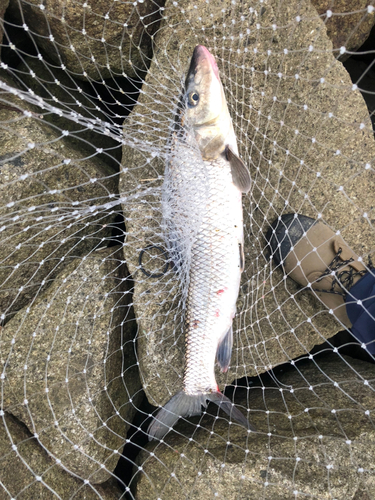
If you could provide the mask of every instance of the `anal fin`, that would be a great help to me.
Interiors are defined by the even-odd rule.
[[[221,371],[225,373],[228,369],[230,362],[232,352],[233,342],[233,329],[231,324],[229,329],[219,344],[217,350],[217,361],[221,368]]]

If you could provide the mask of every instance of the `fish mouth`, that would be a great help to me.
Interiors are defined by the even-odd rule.
[[[212,71],[217,79],[219,79],[219,72],[218,67],[216,61],[214,57],[205,46],[201,45],[197,45],[194,49],[188,73],[188,78],[197,73],[199,67],[203,69],[203,71]]]

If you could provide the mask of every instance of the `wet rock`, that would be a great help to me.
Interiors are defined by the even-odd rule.
[[[227,375],[216,373],[221,386],[245,375],[253,376],[307,352],[343,328],[310,291],[300,289],[272,265],[267,251],[264,235],[275,218],[285,213],[296,212],[324,220],[367,262],[367,254],[374,250],[374,231],[371,224],[375,178],[372,162],[375,150],[368,112],[360,92],[354,88],[348,74],[341,63],[336,60],[323,23],[309,3],[285,2],[282,9],[272,1],[263,2],[261,9],[249,10],[249,3],[208,5],[203,1],[195,4],[202,17],[196,18],[196,8],[187,2],[166,5],[169,16],[155,38],[154,58],[137,106],[127,120],[123,135],[129,145],[124,148],[122,165],[133,165],[121,173],[120,192],[140,197],[123,204],[128,233],[124,253],[135,281],[134,306],[139,326],[138,356],[144,389],[151,404],[162,405],[182,386],[184,344],[180,315],[179,288],[174,271],[170,269],[160,278],[145,276],[139,265],[139,252],[152,244],[161,247],[153,252],[160,256],[148,262],[149,270],[160,273],[164,265],[159,262],[164,246],[160,226],[160,192],[165,162],[168,157],[168,139],[181,89],[181,77],[187,70],[195,43],[204,44],[216,55],[230,110],[233,118],[241,156],[251,169],[252,191],[243,198],[245,237],[245,266],[234,325],[235,337],[231,366]],[[228,27],[222,24],[223,8],[233,21]],[[200,30],[202,19],[207,20],[204,33]],[[220,42],[220,50],[216,48],[215,36]],[[295,20],[297,11],[302,20]],[[159,89],[156,101],[155,88]]]
[[[375,490],[371,466],[375,448],[375,430],[371,415],[375,409],[373,365],[332,354],[328,357],[316,358],[312,361],[298,362],[293,370],[278,377],[279,386],[246,388],[237,387],[235,400],[243,411],[249,406],[249,417],[257,428],[257,432],[248,434],[246,430],[235,424],[229,425],[224,414],[217,414],[215,407],[209,407],[208,412],[215,416],[190,419],[193,424],[181,421],[164,439],[162,443],[150,444],[138,455],[133,488],[136,500],[184,497],[195,500],[221,498],[228,500],[240,498],[266,498],[270,500],[290,499],[305,496],[313,498],[349,500],[360,497],[360,492],[367,492],[369,498],[374,498]]]
[[[65,65],[76,77],[84,79],[88,77],[99,81],[115,74],[133,78],[147,70],[152,54],[150,39],[157,29],[160,14],[158,2],[147,0],[135,4],[114,3],[109,6],[105,0],[73,4],[64,4],[59,0],[52,0],[41,8],[39,0],[34,0],[30,2],[11,0],[9,10],[12,15],[21,25],[25,22],[34,35],[35,42],[58,66]],[[22,18],[19,11],[19,4],[22,9]]]
[[[103,246],[111,234],[111,225],[115,217],[114,210],[94,209],[96,203],[112,202],[118,190],[116,177],[110,167],[94,156],[87,158],[68,141],[64,139],[64,132],[45,123],[42,114],[37,114],[27,104],[9,93],[3,92],[3,102],[0,106],[1,135],[0,146],[0,193],[2,204],[0,211],[0,310],[1,320],[6,320],[17,311],[33,300],[38,293],[51,283],[59,270],[77,256],[89,254],[94,248]],[[4,75],[3,81],[11,86],[15,84]]]
[[[101,485],[85,484],[78,478],[71,475],[60,467],[53,458],[40,445],[37,439],[23,425],[10,415],[6,414],[0,422],[0,479],[4,496],[4,489],[10,497],[24,500],[33,498],[43,500],[49,500],[53,498],[71,498],[75,500],[94,500],[102,499],[109,500],[121,498],[122,492],[115,483],[111,480]]]
[[[345,60],[351,55],[346,53],[340,53],[341,47],[345,47],[346,51],[352,52],[359,49],[369,36],[375,21],[375,13],[367,10],[368,5],[372,5],[366,0],[336,0],[333,2],[325,0],[312,0],[312,3],[325,23],[328,37],[331,39],[335,55],[340,57],[340,60]]]
[[[22,310],[5,325],[0,334],[0,348],[2,368],[2,409],[10,413],[26,424],[32,433],[38,434],[38,440],[50,455],[61,460],[61,467],[93,483],[101,483],[109,478],[116,465],[139,398],[140,384],[134,353],[134,330],[131,312],[128,305],[130,292],[127,274],[120,247],[112,247],[90,253],[87,257],[74,259],[56,276],[52,285],[29,307]]]

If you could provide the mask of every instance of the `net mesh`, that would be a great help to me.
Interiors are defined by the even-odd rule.
[[[165,0],[112,1],[0,0],[1,59],[0,64],[0,315],[0,498],[131,499],[289,499],[302,498],[370,500],[375,497],[374,354],[375,327],[373,287],[363,299],[354,295],[354,282],[344,282],[347,305],[340,294],[327,304],[327,294],[308,284],[311,270],[303,267],[304,284],[292,279],[274,257],[279,249],[268,245],[267,233],[277,226],[287,233],[286,214],[302,214],[331,232],[318,231],[317,241],[306,231],[300,235],[312,245],[302,256],[307,264],[325,241],[343,238],[344,253],[359,263],[362,277],[371,280],[375,246],[375,192],[373,120],[374,105],[375,15],[372,1],[274,0],[243,1]],[[228,372],[215,371],[219,386],[257,429],[250,433],[212,405],[196,417],[182,418],[162,440],[148,441],[147,430],[153,412],[182,389],[184,358],[184,309],[189,263],[181,267],[166,236],[165,215],[172,186],[164,177],[181,91],[195,45],[204,44],[216,58],[241,156],[251,173],[251,191],[243,197],[245,263],[233,326],[234,344]],[[194,189],[202,183],[185,178],[185,197],[178,202],[181,213],[187,205],[200,218]],[[359,336],[343,310],[351,305],[368,319]],[[190,230],[179,234],[176,243],[188,249],[194,236]],[[181,154],[186,165],[199,153],[187,142]],[[297,270],[301,254],[288,270]]]

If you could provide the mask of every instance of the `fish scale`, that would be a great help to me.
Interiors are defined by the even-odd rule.
[[[208,189],[206,203],[203,209],[201,227],[197,234],[192,250],[189,285],[186,307],[186,323],[185,338],[187,359],[184,380],[184,389],[187,394],[217,391],[214,369],[217,345],[230,328],[236,311],[236,302],[240,280],[240,252],[239,245],[242,241],[242,212],[241,193],[233,186],[229,164],[223,157],[211,162],[205,162]]]

